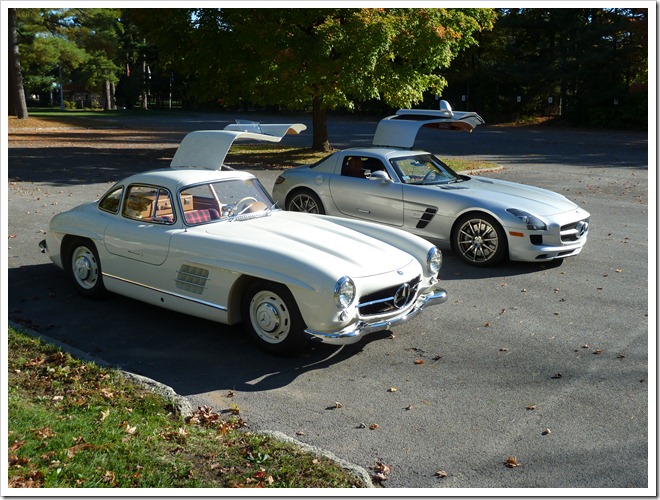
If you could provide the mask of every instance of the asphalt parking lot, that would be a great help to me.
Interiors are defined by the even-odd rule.
[[[77,147],[77,131],[63,131],[59,146],[45,148],[36,143],[11,146],[8,151],[8,258],[6,307],[9,319],[126,369],[167,384],[194,404],[225,410],[236,404],[252,429],[276,430],[368,469],[379,462],[390,466],[383,488],[655,488],[655,441],[649,437],[649,425],[655,429],[655,404],[649,405],[649,393],[655,395],[655,309],[649,310],[649,284],[655,259],[655,205],[649,205],[647,134],[494,127],[482,127],[473,133],[438,138],[424,133],[417,145],[443,156],[477,156],[504,167],[484,175],[541,186],[564,194],[592,213],[589,241],[581,254],[558,265],[513,263],[487,270],[468,267],[447,251],[441,275],[450,300],[391,332],[376,333],[358,344],[342,348],[315,346],[299,358],[281,359],[264,354],[247,341],[240,330],[159,309],[116,296],[98,302],[81,299],[37,246],[52,214],[100,196],[114,181],[129,173],[164,166],[186,130],[223,127],[232,118],[224,115],[187,115],[175,121],[138,123],[146,135],[118,148]],[[377,122],[332,118],[329,128],[334,147],[357,145],[369,140]],[[278,172],[270,169],[253,171],[270,190]],[[312,139],[302,134],[289,143],[310,144]],[[513,456],[521,466],[504,465]],[[649,381],[649,351],[653,370]]]

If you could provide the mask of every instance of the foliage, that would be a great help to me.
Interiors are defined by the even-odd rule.
[[[527,116],[560,116],[582,125],[646,127],[647,107],[648,63],[647,54],[648,22],[646,9],[598,9],[594,8],[556,9],[502,9],[494,30],[479,34],[479,46],[471,47],[458,56],[447,77],[450,83],[444,96],[453,102],[463,102],[468,108],[478,110],[488,122],[517,119]],[[613,114],[621,119],[612,121]]]
[[[299,487],[359,487],[362,483],[328,459],[304,453],[292,446],[246,430],[246,422],[237,414],[226,418],[208,408],[201,408],[186,422],[173,414],[170,403],[129,380],[118,372],[77,360],[50,346],[9,328],[8,391],[8,483],[10,487],[88,488]]]
[[[442,8],[304,8],[217,9],[208,8],[46,9],[17,9],[21,63],[28,92],[48,92],[61,78],[95,90],[109,82],[116,83],[118,98],[126,107],[164,101],[174,94],[184,107],[204,108],[261,106],[273,109],[310,109],[314,112],[313,135],[316,148],[326,135],[326,112],[333,109],[386,111],[386,107],[437,106],[435,96],[440,94],[456,108],[477,110],[490,123],[533,116],[559,116],[579,124],[646,126],[648,99],[648,9],[640,8],[577,8],[450,9]]]

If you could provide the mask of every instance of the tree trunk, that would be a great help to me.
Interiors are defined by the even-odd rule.
[[[102,93],[103,107],[104,111],[109,111],[116,110],[115,88],[115,84],[109,80],[105,80]]]
[[[321,98],[318,96],[314,96],[312,100],[313,106],[313,140],[312,149],[316,151],[327,152],[331,151],[331,147],[329,141],[327,125],[327,107],[321,102]]]
[[[9,12],[8,30],[9,34],[9,97],[9,103],[8,111],[10,116],[16,116],[20,119],[24,119],[28,118],[28,114],[19,59],[19,52],[16,28],[16,9],[10,7]]]

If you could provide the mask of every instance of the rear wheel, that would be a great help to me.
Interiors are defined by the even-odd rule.
[[[310,191],[300,191],[295,193],[288,199],[286,209],[292,211],[316,214],[324,215],[325,211],[321,201],[316,194]]]
[[[452,236],[452,247],[462,260],[474,266],[485,267],[493,266],[502,262],[508,254],[508,247],[505,233],[497,221],[492,217],[486,214],[473,213],[462,216],[456,223]]]
[[[247,332],[257,344],[261,348],[271,353],[281,355],[292,355],[300,352],[307,342],[307,338],[304,332],[305,325],[294,298],[288,289],[283,285],[267,281],[259,280],[249,285],[243,297],[242,308],[243,323]]]
[[[81,238],[74,238],[68,246],[66,265],[66,270],[74,286],[81,295],[91,298],[97,298],[103,296],[106,291],[103,282],[102,276],[101,263],[95,245],[89,240]]]

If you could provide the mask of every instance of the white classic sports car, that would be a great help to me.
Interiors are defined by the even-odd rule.
[[[565,197],[545,189],[483,177],[459,175],[430,152],[411,150],[419,129],[423,127],[444,130],[471,131],[484,120],[474,112],[454,112],[446,101],[441,101],[441,110],[399,110],[396,115],[381,120],[374,136],[373,147],[348,149],[334,153],[313,165],[299,167],[286,171],[276,181],[272,194],[279,206],[291,211],[325,214],[375,222],[403,229],[432,241],[442,248],[451,248],[467,263],[478,266],[495,265],[505,260],[542,262],[577,255],[586,243],[590,214]]]
[[[366,334],[392,327],[416,316],[423,308],[446,301],[447,293],[437,285],[442,254],[434,245],[409,233],[369,223],[287,212],[276,209],[273,201],[254,175],[223,166],[225,155],[236,138],[279,141],[283,135],[304,130],[304,124],[260,126],[258,131],[246,132],[231,125],[228,130],[192,132],[184,138],[168,168],[133,175],[115,184],[98,201],[86,203],[53,217],[47,237],[40,244],[55,264],[66,271],[76,289],[86,297],[98,297],[109,291],[180,312],[231,325],[242,321],[247,331],[262,348],[276,354],[291,354],[301,349],[309,338],[336,345],[354,343]]]

